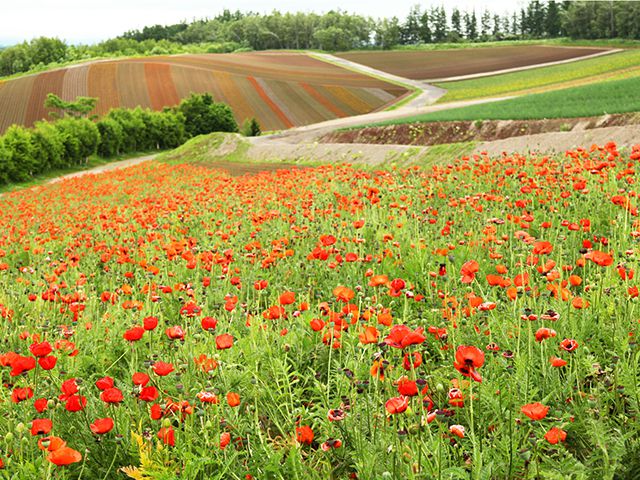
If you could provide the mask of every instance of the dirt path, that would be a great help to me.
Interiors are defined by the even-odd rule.
[[[51,179],[46,183],[50,184],[58,182],[65,179],[79,177],[91,174],[99,174],[104,172],[116,170],[128,167],[152,160],[156,157],[156,154],[133,158],[102,165],[88,170],[75,172]]]

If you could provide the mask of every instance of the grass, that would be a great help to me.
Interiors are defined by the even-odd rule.
[[[599,57],[552,66],[505,74],[452,82],[440,82],[435,84],[449,91],[439,99],[439,103],[472,99],[477,98],[508,95],[528,90],[553,86],[558,87],[565,83],[583,80],[590,82],[596,82],[606,78],[622,78],[626,76],[640,76],[640,50],[631,50]]]
[[[379,126],[420,122],[473,120],[530,119],[587,117],[608,114],[640,111],[640,76],[629,79],[610,81],[573,88],[523,96],[511,99],[439,111],[411,117],[383,122],[367,126]]]

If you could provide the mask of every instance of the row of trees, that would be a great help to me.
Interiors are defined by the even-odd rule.
[[[0,138],[0,184],[27,180],[38,174],[51,170],[81,165],[96,154],[106,158],[134,152],[169,149],[177,147],[193,136],[217,131],[236,132],[239,128],[228,105],[214,102],[209,94],[194,94],[176,107],[159,112],[141,108],[131,109],[113,109],[101,119],[90,119],[86,117],[87,112],[83,105],[84,99],[79,102],[63,102],[55,96],[48,97],[47,106],[57,105],[62,113],[62,117],[53,122],[39,121],[32,129],[14,125]]]
[[[370,48],[392,48],[398,46],[446,42],[506,40],[569,37],[580,39],[613,38],[640,39],[640,2],[628,1],[580,1],[530,0],[525,8],[506,14],[487,11],[461,11],[455,7],[449,12],[442,6],[423,9],[419,4],[413,7],[405,19],[395,17],[375,20],[369,17],[332,10],[324,14],[308,13],[283,13],[276,11],[266,15],[226,11],[212,18],[165,26],[157,25],[125,33],[120,37],[92,45],[70,46],[58,39],[40,38],[0,50],[0,77],[67,62],[103,57],[181,53],[221,53],[249,49],[316,49],[334,51]]]
[[[270,49],[308,49],[345,50],[375,47],[390,48],[394,46],[444,42],[550,38],[569,36],[576,39],[617,38],[640,39],[640,2],[628,1],[581,1],[529,0],[526,7],[506,13],[488,11],[464,11],[454,8],[448,12],[443,6],[423,8],[418,4],[413,7],[405,19],[395,17],[375,20],[369,17],[333,11],[321,15],[313,13],[282,13],[275,11],[267,15],[226,11],[210,19],[165,26],[156,25],[125,33],[122,38],[140,41],[151,40],[165,40],[183,44],[206,42],[234,42],[257,50]]]

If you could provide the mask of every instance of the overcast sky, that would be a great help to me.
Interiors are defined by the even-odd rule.
[[[2,7],[0,18],[0,45],[8,45],[40,36],[58,37],[72,43],[92,43],[116,36],[128,30],[141,28],[147,25],[177,23],[184,20],[214,16],[225,9],[267,13],[276,8],[282,12],[309,11],[322,12],[334,9],[375,17],[405,17],[412,5],[431,6],[445,4],[446,8],[474,9],[480,11],[486,8],[492,11],[503,13],[527,3],[523,0],[450,0],[446,1],[386,0],[325,0],[321,1],[281,0],[270,2],[263,0],[104,0],[97,2],[93,0],[3,0],[11,5]]]

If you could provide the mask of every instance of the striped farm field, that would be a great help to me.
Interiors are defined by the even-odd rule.
[[[116,107],[133,108],[137,106],[158,110],[175,105],[192,93],[210,93],[216,101],[230,104],[239,123],[252,116],[258,120],[263,130],[279,130],[342,117],[367,113],[386,107],[408,92],[404,88],[321,61],[304,54],[263,52],[258,53],[163,56],[96,62],[18,78],[0,83],[0,134],[13,124],[29,126],[49,115],[43,105],[47,93],[53,93],[70,102],[78,96],[98,97],[95,113],[101,115]]]
[[[416,80],[441,80],[446,78],[480,74],[490,72],[579,58],[607,51],[605,48],[567,47],[536,45],[491,47],[483,48],[466,48],[446,50],[384,51],[365,51],[340,53],[335,56],[399,76]]]

